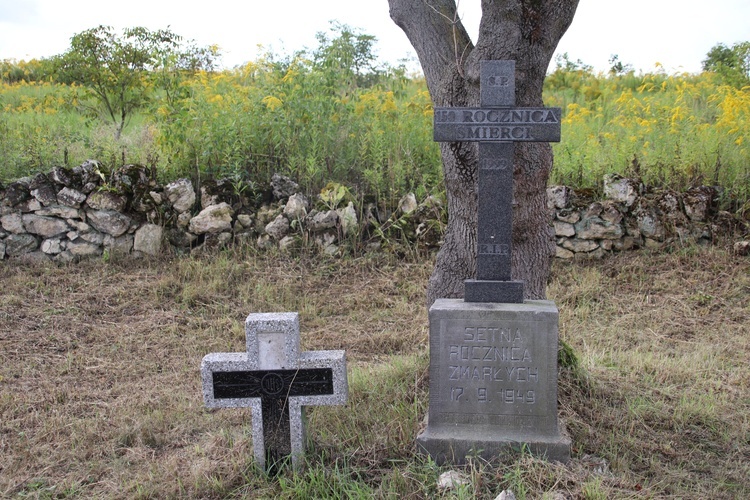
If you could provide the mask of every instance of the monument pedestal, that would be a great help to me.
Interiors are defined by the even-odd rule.
[[[438,299],[430,309],[430,394],[427,427],[417,438],[418,447],[439,463],[465,463],[467,455],[490,459],[511,450],[524,448],[534,455],[554,461],[566,462],[570,457],[571,440],[560,432],[557,416],[557,381],[558,311],[553,301],[527,301],[515,304],[468,302],[458,299]]]

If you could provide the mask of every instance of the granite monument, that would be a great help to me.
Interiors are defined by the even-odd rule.
[[[512,232],[512,199],[514,143],[518,141],[560,141],[560,108],[515,108],[515,61],[483,61],[480,70],[480,108],[435,108],[434,137],[436,141],[479,141],[477,252],[477,277],[465,281],[465,299],[437,299],[430,309],[430,387],[429,408],[426,428],[417,438],[419,448],[440,463],[463,463],[469,455],[489,459],[513,449],[525,448],[533,454],[557,461],[568,461],[570,454],[570,439],[560,432],[557,415],[558,310],[551,300],[523,300],[523,282],[511,280]]]

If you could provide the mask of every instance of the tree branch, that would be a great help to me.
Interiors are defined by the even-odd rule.
[[[464,74],[464,65],[474,46],[457,13],[457,6],[455,0],[389,0],[391,18],[404,32],[414,48],[420,61],[433,100],[442,93],[432,90],[444,85],[449,85],[456,75]],[[451,103],[435,103],[437,105],[445,105]]]

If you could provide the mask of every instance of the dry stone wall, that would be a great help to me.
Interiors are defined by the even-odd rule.
[[[434,249],[440,246],[446,215],[442,202],[433,196],[419,202],[413,194],[406,194],[391,213],[371,204],[357,207],[349,200],[335,206],[306,197],[292,179],[275,174],[267,189],[258,192],[230,180],[204,181],[199,188],[186,178],[160,186],[148,169],[134,164],[106,174],[98,162],[89,161],[75,168],[60,168],[0,186],[0,259],[13,258],[67,262],[110,254],[156,255],[166,251],[189,252],[220,247],[239,242],[264,248],[275,247],[285,250],[304,245],[314,245],[327,254],[337,254],[343,241],[356,245],[362,250],[411,248]],[[716,211],[718,192],[712,187],[699,187],[683,193],[666,192],[646,195],[644,187],[632,180],[612,177],[605,181],[605,200],[586,204],[567,186],[555,186],[547,189],[558,258],[601,257],[608,252],[658,246],[677,240],[710,241],[733,220],[729,215]]]
[[[608,252],[628,250],[639,248],[659,248],[667,244],[696,242],[700,244],[712,242],[719,234],[735,231],[744,224],[727,212],[718,211],[719,190],[713,187],[703,186],[692,188],[683,193],[671,191],[648,192],[645,186],[634,180],[615,176],[607,176],[604,180],[604,200],[589,203],[577,196],[573,190],[565,186],[552,186],[547,191],[548,206],[553,214],[553,229],[556,241],[556,257],[564,259],[579,258],[601,258]]]
[[[336,254],[342,241],[358,239],[371,249],[380,246],[373,235],[375,226],[382,228],[400,218],[409,217],[411,222],[440,218],[440,205],[432,197],[420,206],[414,207],[407,203],[394,214],[380,214],[372,203],[358,213],[352,202],[326,208],[305,196],[294,180],[275,174],[267,189],[257,192],[230,180],[206,181],[198,188],[189,179],[179,179],[166,185],[158,185],[150,171],[142,166],[129,165],[106,175],[97,161],[88,161],[74,169],[60,168],[0,186],[0,259],[13,258],[67,262],[110,254],[156,255],[166,251],[186,252],[217,248],[235,242],[286,249],[310,243],[328,254]],[[422,231],[418,238],[423,246],[436,246],[440,237],[438,224],[426,223],[414,226]],[[387,237],[387,230],[378,233]]]

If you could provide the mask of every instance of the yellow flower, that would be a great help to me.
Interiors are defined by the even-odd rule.
[[[278,98],[270,95],[263,98],[261,102],[271,111],[274,111],[283,105],[283,102]]]
[[[395,104],[393,92],[389,91],[384,94],[384,100],[381,106],[381,112],[395,111],[397,109]]]

